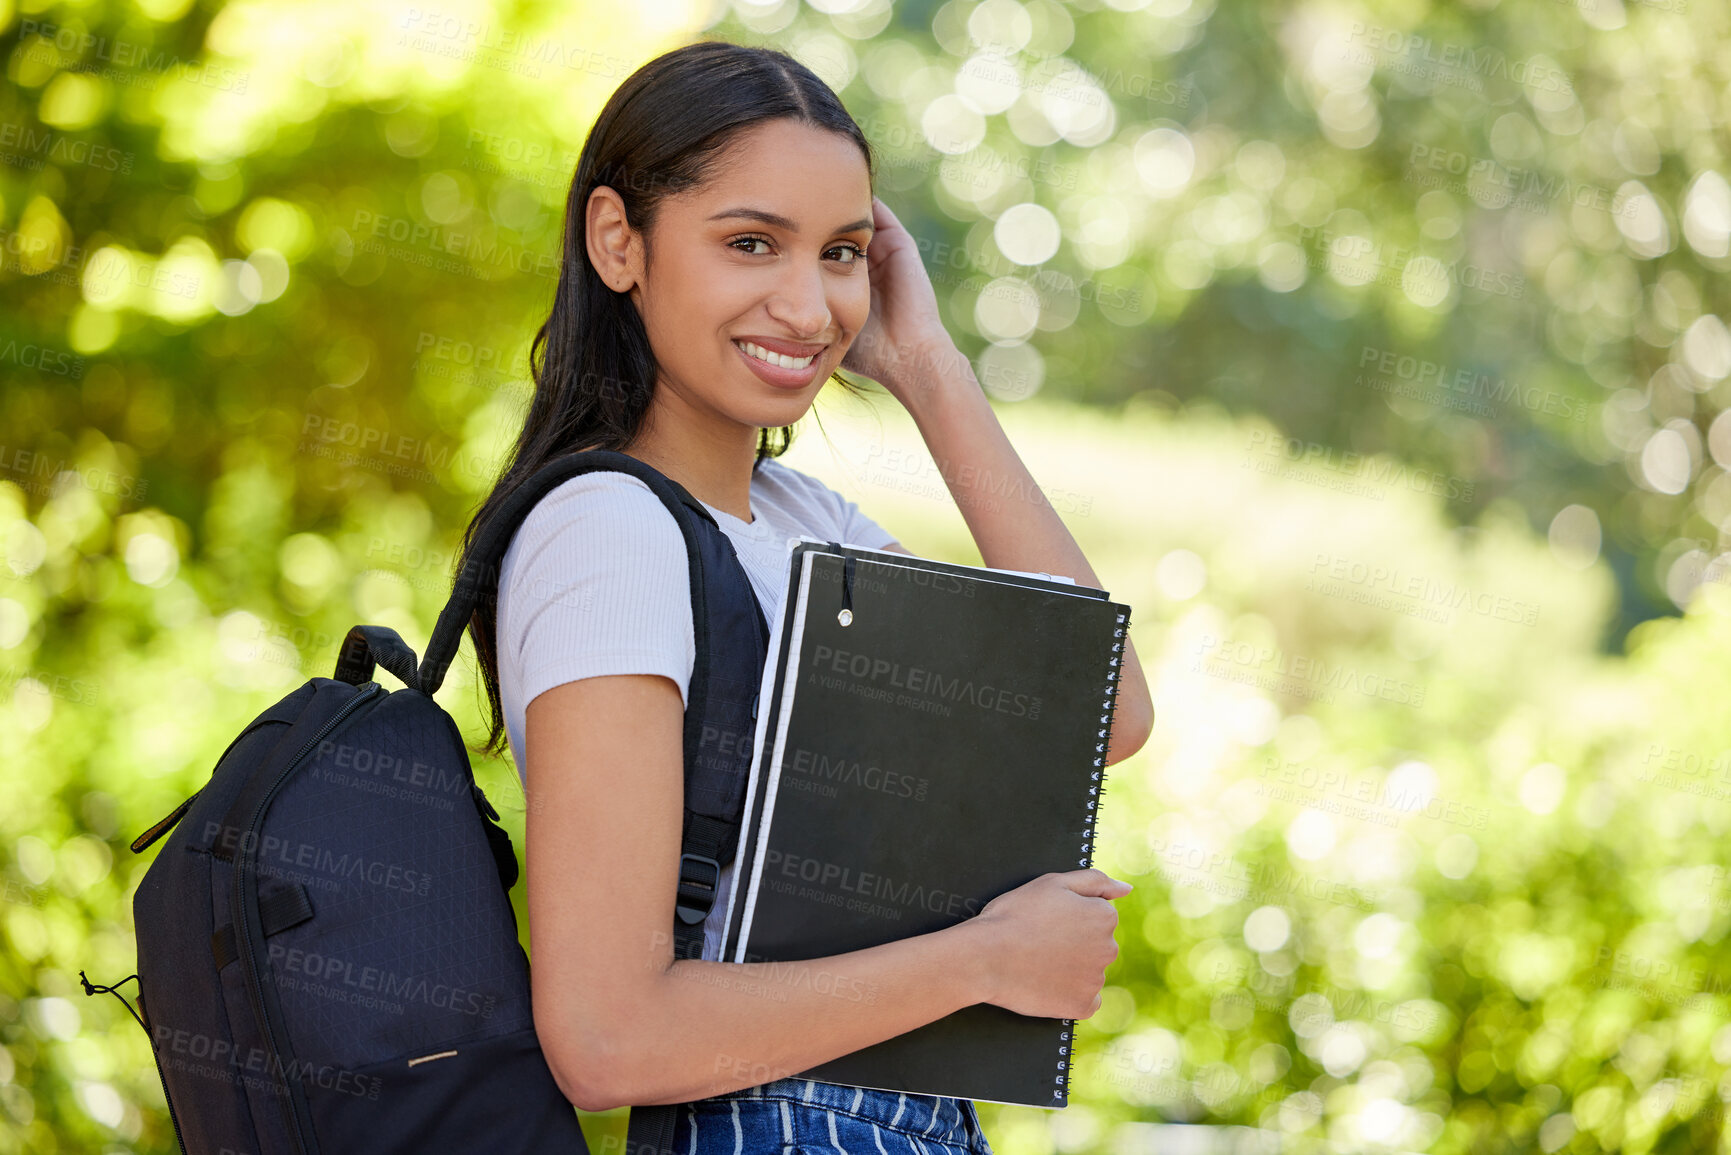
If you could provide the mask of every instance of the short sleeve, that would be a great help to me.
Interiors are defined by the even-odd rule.
[[[897,540],[895,536],[866,515],[857,504],[829,486],[818,478],[769,458],[763,467],[774,471],[783,486],[797,495],[796,499],[808,516],[829,523],[822,535],[831,536],[839,542],[871,548],[880,548]]]
[[[875,549],[880,549],[897,540],[895,536],[862,512],[857,504],[827,486],[828,493],[836,500],[841,529],[838,541]]]
[[[588,677],[619,674],[658,674],[673,679],[685,701],[695,657],[687,555],[682,532],[659,498],[640,480],[627,474],[602,471],[572,477],[545,496],[524,520],[501,565],[497,642],[501,665],[512,662],[522,709],[549,688]]]

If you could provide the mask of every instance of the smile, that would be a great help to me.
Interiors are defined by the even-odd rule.
[[[807,367],[815,360],[816,354],[801,358],[797,358],[773,352],[751,342],[735,340],[734,344],[743,350],[747,355],[771,365],[787,369],[802,369]]]

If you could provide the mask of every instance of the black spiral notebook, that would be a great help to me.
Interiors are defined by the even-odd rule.
[[[797,539],[790,548],[789,587],[771,639],[753,745],[754,755],[721,956],[732,962],[796,961],[838,954],[941,929],[976,913],[991,899],[1044,873],[1090,867],[1112,715],[1130,610],[1102,591],[1045,575],[952,564],[849,545]],[[1067,1105],[1074,1021],[1030,1016],[978,1003],[909,1032],[800,1072],[802,1077],[853,1086],[1051,1108]]]

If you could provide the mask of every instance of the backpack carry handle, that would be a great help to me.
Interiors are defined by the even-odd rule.
[[[546,464],[520,484],[473,538],[465,554],[450,597],[437,620],[415,682],[404,681],[430,696],[438,690],[458,651],[463,631],[468,627],[480,597],[484,581],[497,579],[496,571],[518,528],[540,499],[563,482],[583,473],[602,470],[628,473],[640,479],[666,503],[682,502],[713,523],[713,518],[682,486],[636,458],[614,450],[594,449],[571,453]]]
[[[372,680],[376,666],[382,666],[408,688],[420,689],[416,655],[395,630],[377,625],[357,625],[351,628],[342,645],[333,678],[358,686]]]

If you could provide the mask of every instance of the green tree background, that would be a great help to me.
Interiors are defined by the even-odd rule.
[[[1126,1150],[1683,1152],[1722,1149],[1731,1052],[1725,835],[1731,823],[1730,347],[1724,274],[1731,259],[1727,10],[1696,0],[1026,2],[441,6],[308,2],[0,5],[0,884],[0,1152],[173,1150],[148,1043],[119,1007],[79,989],[135,970],[130,896],[148,863],[125,844],[199,785],[243,721],[334,661],[337,641],[358,620],[390,625],[420,646],[448,590],[452,548],[523,412],[527,345],[552,296],[564,196],[587,125],[617,83],[653,54],[705,35],[787,49],[834,85],[879,150],[878,190],[918,237],[948,321],[1023,454],[1132,620],[1160,711],[1154,740],[1108,782],[1098,864],[1132,882],[1103,1010],[1080,1026],[1070,1109],[981,1108],[989,1137],[1005,1155]],[[918,553],[979,560],[911,424],[882,393],[868,403],[826,396],[786,459],[844,490]],[[522,798],[508,764],[485,759],[476,771],[521,841]],[[439,698],[477,737],[476,686],[464,666]],[[618,1112],[584,1119],[593,1139],[622,1133]]]

